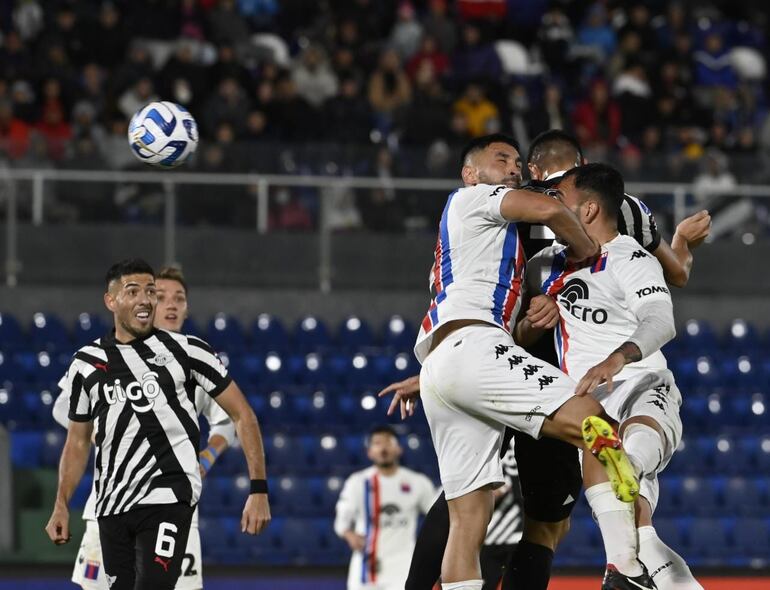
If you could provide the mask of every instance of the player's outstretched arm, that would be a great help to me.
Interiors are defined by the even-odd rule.
[[[67,438],[63,449],[59,467],[59,479],[57,493],[53,511],[45,530],[52,541],[58,545],[66,543],[70,540],[68,504],[86,469],[90,448],[93,425],[91,421],[84,422],[70,421]]]
[[[378,397],[382,397],[391,393],[395,393],[394,397],[387,411],[388,416],[392,415],[396,408],[400,406],[402,420],[409,416],[413,415],[418,403],[420,392],[419,375],[416,375],[399,382],[392,383],[379,392]]]
[[[252,486],[250,494],[247,499],[241,520],[242,532],[250,534],[259,534],[266,528],[271,519],[270,509],[267,494],[265,458],[262,437],[257,418],[245,397],[235,382],[231,382],[216,398],[216,402],[225,410],[234,423],[247,463]]]
[[[677,227],[670,245],[663,239],[653,253],[663,268],[666,281],[670,284],[680,288],[685,287],[688,282],[693,262],[692,251],[701,244],[710,233],[711,225],[711,218],[708,211],[704,210],[682,220]]]
[[[558,200],[549,196],[525,190],[510,190],[503,197],[500,208],[501,215],[507,220],[511,222],[519,221],[543,224],[549,227],[560,238],[570,246],[571,259],[584,260],[599,254],[600,246],[589,237],[580,223],[576,215]]]

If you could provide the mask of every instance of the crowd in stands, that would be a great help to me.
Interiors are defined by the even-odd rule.
[[[135,111],[151,100],[171,100],[186,106],[198,119],[202,142],[191,169],[219,172],[242,171],[306,174],[456,177],[458,147],[472,137],[495,131],[510,132],[524,148],[538,132],[562,127],[579,138],[589,159],[616,162],[628,180],[695,182],[704,189],[695,197],[707,204],[738,183],[770,183],[770,124],[766,67],[770,21],[759,3],[746,1],[648,2],[541,0],[164,0],[66,1],[18,0],[0,6],[0,155],[10,166],[27,168],[120,169],[139,166],[126,146],[127,121]],[[398,198],[393,190],[350,191],[330,197],[335,201],[333,224],[337,229],[400,229],[430,225],[436,208]],[[104,199],[104,186],[61,186],[50,215],[75,219],[146,219],[159,209],[144,192],[123,186],[113,198]],[[179,210],[185,223],[252,223],[255,191],[232,187],[233,208],[210,204],[211,187],[190,187]],[[318,223],[313,191],[275,190],[271,206],[271,228],[308,230]],[[93,207],[71,206],[86,199]]]

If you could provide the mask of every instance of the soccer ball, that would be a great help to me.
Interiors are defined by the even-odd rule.
[[[172,168],[183,164],[196,150],[199,138],[196,121],[185,108],[172,102],[164,101],[150,103],[138,111],[130,120],[128,131],[128,141],[134,156],[143,163],[162,168]]]

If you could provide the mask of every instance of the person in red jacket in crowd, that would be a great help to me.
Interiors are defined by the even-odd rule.
[[[606,81],[598,79],[591,84],[589,96],[577,105],[572,115],[574,130],[581,145],[588,149],[607,149],[616,145],[621,129],[621,113],[619,107],[609,96],[609,89]]]
[[[14,160],[21,158],[26,152],[29,146],[30,127],[24,122],[14,116],[12,104],[5,99],[0,102],[0,155],[4,155]]]

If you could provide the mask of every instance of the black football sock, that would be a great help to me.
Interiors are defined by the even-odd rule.
[[[547,547],[525,541],[521,541],[511,555],[503,577],[502,590],[547,590],[549,583],[554,552]]]

